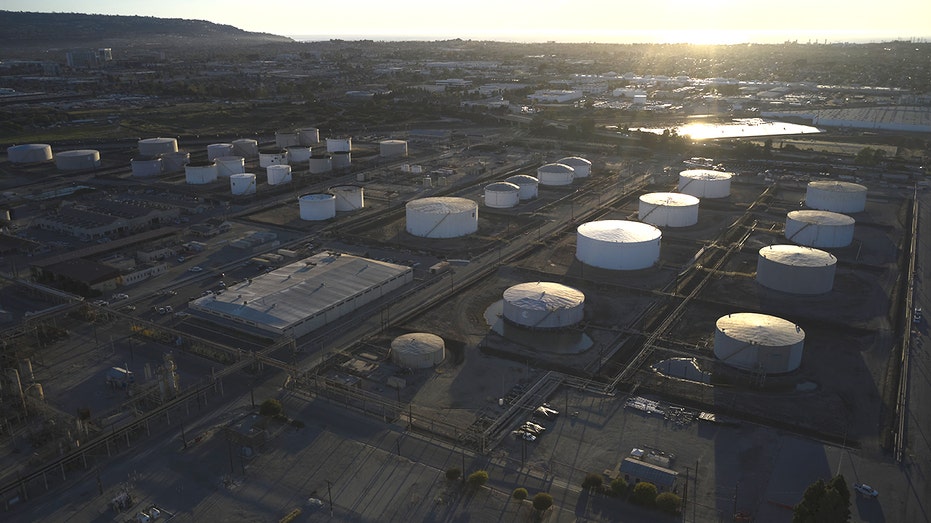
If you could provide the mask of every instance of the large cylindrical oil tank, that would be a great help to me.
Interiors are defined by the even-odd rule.
[[[220,157],[233,156],[234,147],[232,143],[216,143],[207,145],[207,157],[208,161],[215,160]]]
[[[234,174],[244,173],[245,169],[244,165],[245,161],[243,157],[239,156],[222,156],[215,158],[218,170],[218,176],[226,178]]]
[[[263,149],[259,151],[259,166],[265,168],[271,165],[288,164],[288,160],[287,151],[283,149],[279,149]]]
[[[90,149],[74,150],[61,152],[54,155],[55,164],[58,169],[67,171],[72,170],[92,169],[100,166],[100,155],[99,151]]]
[[[307,162],[312,155],[312,147],[296,145],[294,146],[288,146],[286,150],[288,154],[289,164],[293,164],[299,162]]]
[[[646,223],[622,220],[603,220],[584,223],[577,228],[577,239],[576,258],[587,265],[612,270],[636,270],[651,267],[659,260],[662,232],[654,226]]]
[[[300,219],[308,221],[320,221],[334,218],[336,214],[335,201],[335,196],[331,194],[306,194],[299,197],[300,215]]]
[[[837,181],[812,181],[807,185],[805,205],[813,209],[843,213],[855,213],[865,211],[868,188],[856,183]]]
[[[255,194],[256,190],[256,175],[252,173],[236,173],[238,174],[233,174],[229,177],[231,190],[232,195],[244,195]]]
[[[257,158],[259,153],[258,142],[254,139],[236,139],[231,142],[233,146],[233,154],[249,159]]]
[[[800,366],[804,347],[805,333],[797,324],[781,318],[757,313],[734,313],[717,319],[714,340],[714,353],[717,358],[727,365],[743,370],[767,374],[779,374],[794,371]]]
[[[190,163],[185,166],[185,183],[198,185],[211,183],[216,181],[218,177],[218,168],[216,162],[212,161],[206,162],[196,162]]]
[[[571,157],[566,157],[559,160],[555,163],[568,165],[574,169],[574,178],[584,178],[590,176],[592,167],[592,162],[582,157],[573,156]]]
[[[36,163],[41,162],[51,161],[53,157],[51,146],[48,144],[23,144],[7,147],[7,157],[9,162],[16,164]]]
[[[431,368],[442,363],[445,357],[445,344],[443,338],[430,333],[417,332],[402,335],[395,338],[391,343],[391,361],[402,368],[420,369]]]
[[[541,185],[550,186],[560,186],[571,185],[575,176],[573,167],[564,164],[554,163],[550,163],[542,166],[537,169],[537,177]]]
[[[384,140],[379,143],[380,156],[385,158],[402,157],[408,156],[408,142],[404,140]]]
[[[182,151],[167,153],[160,155],[163,163],[164,172],[169,173],[177,173],[183,171],[185,166],[190,162],[190,153]]]
[[[555,329],[568,327],[577,324],[583,319],[585,296],[581,291],[558,283],[548,282],[529,282],[511,286],[503,292],[503,315],[506,320],[521,327],[536,329]]]
[[[327,153],[332,154],[338,152],[347,152],[351,151],[351,137],[338,137],[334,138],[326,138]]]
[[[524,200],[535,199],[538,195],[538,191],[539,179],[529,175],[518,174],[509,177],[504,181],[518,185],[520,189],[519,199]]]
[[[700,198],[723,198],[730,195],[730,188],[732,173],[721,172],[712,170],[700,169],[691,169],[680,172],[678,187],[680,193],[688,194]]]
[[[266,168],[267,176],[267,183],[270,185],[278,185],[291,182],[292,178],[291,166],[278,164],[279,165],[271,165]]]
[[[658,227],[683,227],[695,225],[698,220],[699,199],[691,195],[679,193],[660,192],[644,194],[639,199],[638,218],[642,221]]]
[[[332,168],[335,170],[341,170],[349,168],[351,164],[351,152],[347,151],[337,151],[332,154]]]
[[[468,199],[455,197],[435,197],[413,200],[406,204],[406,231],[415,236],[430,238],[450,238],[464,236],[478,231],[478,205],[473,201]]]
[[[350,211],[354,211],[363,208],[364,204],[364,196],[363,187],[356,185],[337,185],[329,188],[328,192],[335,196],[335,200],[336,210],[341,212]]]
[[[131,168],[132,176],[141,178],[159,176],[164,170],[163,159],[159,157],[139,157],[131,159]]]
[[[785,238],[797,244],[820,248],[843,247],[850,245],[853,239],[855,223],[854,218],[843,214],[826,211],[812,210],[799,210],[788,212],[785,227]]]
[[[322,154],[315,154],[310,157],[309,162],[309,172],[312,174],[320,174],[332,171],[333,168],[332,163],[332,159],[330,155]]]
[[[277,131],[275,137],[276,148],[283,149],[290,146],[300,145],[298,134],[296,131]]]
[[[821,250],[795,245],[773,245],[759,249],[756,279],[761,285],[779,291],[796,294],[814,295],[830,292],[833,288],[837,259],[834,255]]]
[[[319,135],[319,129],[315,128],[303,128],[298,130],[299,145],[306,146],[310,146],[318,144],[320,142]]]
[[[495,182],[485,186],[484,191],[484,201],[486,206],[493,208],[510,208],[516,206],[519,202],[520,187],[515,184],[507,182]]]
[[[138,151],[141,156],[157,156],[163,154],[178,152],[178,141],[174,138],[165,138],[159,137],[157,138],[150,138],[139,140],[137,143]]]

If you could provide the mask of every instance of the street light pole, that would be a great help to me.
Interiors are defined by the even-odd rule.
[[[327,484],[328,499],[330,507],[330,511],[331,517],[333,517],[334,511],[331,490],[331,484],[332,484],[329,480],[325,480]]]

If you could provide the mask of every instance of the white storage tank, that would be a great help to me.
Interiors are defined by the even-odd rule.
[[[319,221],[334,218],[336,214],[335,201],[335,196],[331,194],[321,194],[310,194],[304,195],[299,198],[300,218],[307,221]]]
[[[574,156],[572,157],[566,157],[559,160],[555,163],[571,166],[574,170],[574,178],[584,178],[590,176],[591,172],[592,162],[584,158]]]
[[[58,169],[67,171],[72,170],[78,170],[94,168],[100,166],[100,155],[99,151],[90,149],[74,150],[61,152],[54,155],[55,164]]]
[[[267,183],[270,185],[278,185],[292,182],[292,176],[290,165],[282,165],[271,165],[266,168],[267,176]]]
[[[533,176],[520,174],[508,177],[505,181],[517,185],[520,190],[519,199],[524,200],[535,199],[538,195],[538,190],[539,180]]]
[[[232,143],[217,143],[207,145],[207,157],[208,161],[222,157],[233,156],[234,147]]]
[[[245,173],[244,165],[245,161],[243,157],[237,156],[222,156],[215,159],[218,170],[218,176],[226,178],[232,176],[230,175]]]
[[[257,158],[259,153],[258,142],[254,139],[236,139],[231,142],[233,146],[233,154],[249,159]]]
[[[300,145],[298,133],[294,131],[281,131],[277,132],[276,131],[275,140],[276,145],[279,149],[283,149],[290,146]]]
[[[259,166],[265,168],[272,165],[288,164],[288,160],[287,151],[282,149],[264,149],[259,151]]]
[[[288,146],[286,149],[288,155],[289,163],[306,162],[312,157],[312,147],[296,145],[294,146]]]
[[[678,185],[678,192],[688,194],[700,198],[723,198],[730,195],[731,173],[702,169],[681,170]]]
[[[364,196],[363,187],[356,185],[341,185],[328,188],[330,189],[327,191],[335,196],[335,204],[336,210],[341,212],[350,211],[354,211],[363,208],[364,204]]]
[[[813,181],[807,184],[805,205],[813,209],[843,213],[855,213],[864,211],[867,197],[867,187],[856,183],[837,181]]]
[[[638,219],[658,227],[683,227],[695,225],[698,220],[699,199],[693,195],[678,193],[661,192],[644,194],[639,198]]]
[[[796,245],[773,245],[759,249],[756,279],[761,285],[779,291],[796,294],[814,295],[830,292],[833,287],[837,260],[835,256],[825,251]]]
[[[803,353],[805,334],[803,330],[793,322],[774,316],[755,313],[734,313],[717,319],[714,340],[714,353],[717,358],[727,365],[743,370],[767,374],[779,374],[794,371],[800,366]]]
[[[208,162],[196,162],[190,163],[185,166],[185,181],[189,184],[208,184],[217,180],[218,176],[218,170],[216,162],[210,161]]]
[[[232,195],[248,195],[256,193],[256,175],[252,173],[236,173],[238,174],[233,174],[229,177],[231,190]]]
[[[320,174],[332,171],[333,167],[331,157],[330,155],[320,154],[315,154],[310,157],[309,162],[309,172],[312,174]]]
[[[165,138],[160,137],[154,138],[141,139],[137,143],[138,151],[141,156],[156,156],[168,153],[173,153],[178,151],[178,141],[174,138]]]
[[[9,162],[16,164],[36,163],[41,162],[51,161],[53,157],[51,146],[48,144],[22,144],[12,146],[7,148],[7,157]]]
[[[788,212],[785,227],[785,238],[797,244],[820,248],[843,247],[849,246],[853,239],[855,223],[854,218],[843,214],[826,211],[812,210],[799,210]]]
[[[478,205],[472,200],[454,197],[434,197],[418,199],[406,203],[406,231],[415,236],[430,238],[451,238],[464,236],[478,231]]]
[[[554,163],[550,163],[542,166],[537,169],[537,177],[541,185],[550,186],[560,186],[571,185],[575,176],[573,167],[564,164]]]
[[[577,324],[583,319],[585,296],[581,291],[561,284],[550,282],[530,282],[511,286],[503,292],[503,315],[505,320],[522,327],[534,329],[555,329],[568,327]]]
[[[402,157],[408,156],[408,142],[404,140],[384,140],[379,143],[380,156],[385,158]]]
[[[338,152],[347,152],[351,151],[351,137],[339,137],[335,138],[326,138],[327,153],[332,154]]]
[[[653,225],[639,222],[622,220],[604,220],[584,223],[577,228],[577,239],[576,258],[587,265],[612,270],[636,270],[650,267],[658,261],[660,253],[661,231]]]
[[[332,154],[332,168],[338,170],[346,169],[350,167],[351,161],[351,153],[348,151],[337,151]]]
[[[484,191],[484,201],[486,206],[493,208],[510,208],[516,206],[519,202],[520,187],[515,184],[507,182],[495,182],[485,186]]]
[[[298,130],[298,137],[299,145],[306,146],[310,146],[318,144],[320,142],[319,135],[319,129],[315,128],[303,128]]]
[[[150,157],[141,157],[131,159],[131,171],[133,177],[153,177],[162,174],[164,169],[163,160],[159,157],[152,158]]]
[[[165,173],[177,173],[183,171],[185,167],[190,161],[190,153],[182,151],[167,153],[161,155],[164,171]]]
[[[418,332],[406,334],[396,337],[391,343],[391,361],[401,367],[415,369],[425,369],[434,367],[442,363],[445,358],[445,344],[442,338],[434,334]]]

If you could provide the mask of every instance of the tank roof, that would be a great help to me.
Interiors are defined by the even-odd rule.
[[[867,191],[867,187],[860,184],[849,182],[829,180],[820,180],[818,181],[813,181],[808,183],[808,187],[825,191],[857,193]]]
[[[575,156],[569,157],[564,157],[555,163],[568,165],[574,168],[576,165],[583,166],[591,166],[592,162],[584,158]]]
[[[837,226],[852,225],[855,223],[855,219],[844,214],[827,211],[815,210],[796,210],[788,213],[786,218],[798,221],[820,225]]]
[[[484,187],[484,190],[488,191],[501,192],[510,192],[519,191],[520,187],[516,184],[508,182],[501,181],[495,182],[489,184]]]
[[[699,204],[699,199],[691,195],[681,193],[661,192],[644,194],[639,199],[646,203],[665,206],[691,206]]]
[[[550,282],[530,282],[514,285],[505,290],[502,299],[523,309],[547,311],[575,307],[584,303],[585,296],[581,291],[561,284]]]
[[[787,320],[774,316],[756,313],[734,313],[719,318],[716,323],[717,329],[729,337],[752,345],[775,346],[793,345],[805,340],[805,332],[796,324]]]
[[[407,354],[431,354],[446,347],[444,341],[441,337],[431,333],[417,332],[402,335],[395,338],[391,343],[391,350],[398,351]]]
[[[728,180],[734,177],[732,173],[701,169],[692,169],[679,172],[681,176],[694,179],[707,180]]]
[[[773,245],[759,249],[759,255],[764,258],[771,261],[782,264],[800,267],[820,267],[828,265],[833,265],[837,263],[836,257],[832,254],[821,250],[808,247],[793,245]]]
[[[528,184],[533,183],[535,184],[540,182],[536,177],[529,175],[523,174],[517,174],[509,177],[504,180],[511,183],[519,184],[524,183]]]
[[[545,164],[538,168],[538,171],[550,172],[559,173],[574,173],[574,168],[569,165],[564,164],[560,163],[551,163],[549,164]]]
[[[299,200],[308,201],[322,201],[336,198],[333,194],[319,193],[314,194],[307,194],[300,196]]]
[[[473,201],[465,198],[451,197],[431,197],[413,200],[407,203],[407,208],[423,213],[438,214],[447,214],[461,212],[475,209],[478,205]]]
[[[600,241],[620,243],[634,243],[655,240],[661,238],[662,232],[655,226],[641,222],[622,220],[603,220],[584,223],[577,228],[578,234]]]

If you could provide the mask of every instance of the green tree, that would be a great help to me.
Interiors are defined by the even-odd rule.
[[[476,489],[486,484],[488,480],[488,475],[487,471],[483,470],[479,470],[470,474],[467,479],[469,486]]]
[[[662,511],[671,514],[676,514],[679,512],[681,504],[681,498],[677,495],[671,492],[663,492],[656,496],[655,501],[656,506]]]
[[[527,489],[521,487],[515,489],[512,494],[512,498],[518,501],[522,501],[526,499],[529,495]]]
[[[533,508],[537,511],[538,515],[550,508],[553,504],[553,500],[552,496],[547,493],[539,493],[534,496],[533,501]]]
[[[463,473],[459,468],[453,467],[446,471],[445,476],[447,480],[454,481],[459,479]]]
[[[635,504],[646,506],[654,506],[658,492],[657,488],[654,484],[647,482],[641,482],[636,484],[630,497],[630,501]]]
[[[260,405],[259,414],[263,416],[274,417],[283,414],[283,405],[279,400],[275,399],[267,399]]]
[[[586,475],[581,484],[582,488],[590,491],[594,489],[600,489],[603,483],[603,478],[602,474],[596,473],[590,473]]]
[[[624,478],[618,477],[610,482],[610,492],[612,496],[618,497],[622,497],[627,493],[629,486],[627,482]]]
[[[801,501],[794,507],[792,523],[846,523],[850,518],[850,493],[843,475],[837,475],[827,483],[820,479],[806,488]]]

